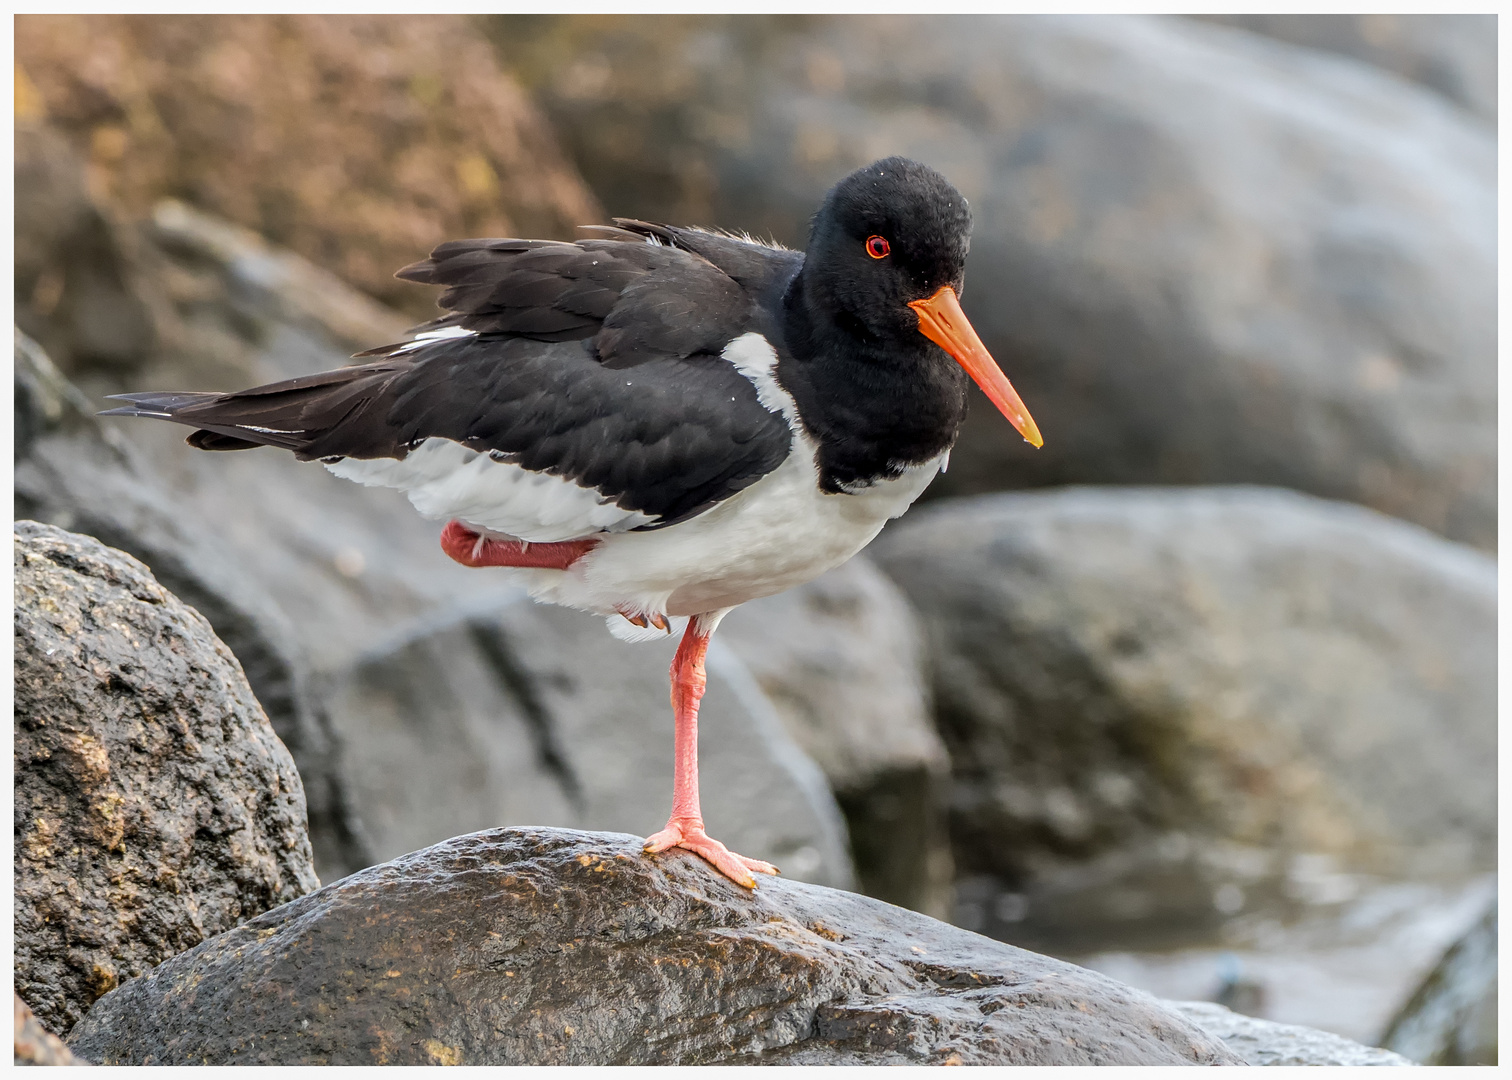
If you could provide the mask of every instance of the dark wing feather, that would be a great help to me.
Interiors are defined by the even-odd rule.
[[[687,520],[775,469],[791,450],[792,433],[783,417],[762,407],[750,382],[718,355],[730,340],[762,325],[761,292],[789,279],[802,258],[708,233],[692,237],[709,255],[678,244],[683,230],[621,222],[620,234],[651,236],[657,240],[594,239],[576,243],[495,239],[452,241],[398,274],[402,278],[446,287],[438,303],[449,311],[424,329],[458,326],[478,336],[389,346],[366,353],[385,359],[226,395],[135,394],[119,413],[154,416],[198,427],[190,442],[208,450],[274,444],[306,459],[401,457],[429,437],[447,438],[539,472],[561,475],[654,518],[649,529]],[[720,269],[728,262],[741,281]]]

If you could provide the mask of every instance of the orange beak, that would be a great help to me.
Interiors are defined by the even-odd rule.
[[[1029,443],[1038,448],[1043,445],[1042,436],[1019,396],[983,344],[967,319],[952,288],[943,285],[934,295],[908,304],[918,315],[920,332],[951,355],[967,372],[988,397]]]

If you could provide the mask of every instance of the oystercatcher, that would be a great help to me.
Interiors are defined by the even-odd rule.
[[[479,238],[445,243],[397,277],[447,287],[437,303],[447,313],[412,332],[412,339],[362,353],[370,362],[232,393],[135,393],[106,415],[150,416],[195,426],[189,444],[205,451],[279,446],[357,483],[402,489],[422,515],[448,521],[440,537],[445,554],[470,567],[513,567],[536,599],[606,615],[617,635],[632,640],[685,628],[671,670],[676,776],[670,818],[644,850],[690,849],[744,887],[774,866],[735,854],[705,832],[698,797],[696,727],[708,640],[723,616],[739,603],[798,585],[847,560],[912,503],[945,466],[965,411],[968,374],[1030,443],[1043,441],[1024,406],[958,305],[971,229],[967,201],[938,172],[897,156],[859,169],[835,185],[814,217],[806,254],[720,232],[619,219],[579,242]]]

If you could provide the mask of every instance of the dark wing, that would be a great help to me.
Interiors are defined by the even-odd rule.
[[[430,259],[401,271],[400,277],[447,286],[438,303],[451,312],[431,325],[473,332],[470,336],[386,346],[379,361],[229,394],[132,394],[115,414],[155,416],[198,427],[190,443],[204,449],[239,449],[261,444],[283,447],[306,459],[403,457],[428,437],[446,438],[531,470],[563,476],[654,518],[648,529],[686,520],[774,470],[791,450],[792,433],[783,417],[762,406],[751,383],[719,355],[726,343],[764,323],[752,290],[699,254],[663,243],[603,238],[574,244],[512,240],[459,241],[439,246]],[[791,276],[801,256],[785,252],[766,277]]]

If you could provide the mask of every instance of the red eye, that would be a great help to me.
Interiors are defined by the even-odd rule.
[[[882,259],[890,253],[890,246],[888,241],[880,235],[872,235],[866,242],[866,250],[873,259]]]

